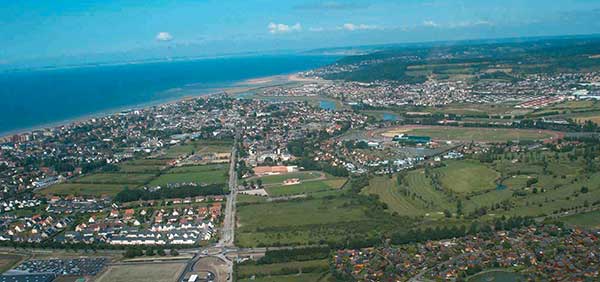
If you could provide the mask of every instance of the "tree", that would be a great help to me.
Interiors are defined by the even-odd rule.
[[[170,250],[170,255],[173,256],[178,256],[179,254],[179,252],[177,250],[173,249]]]
[[[166,254],[165,250],[161,248],[162,249],[158,249],[157,252],[157,254],[160,256],[165,256]]]
[[[589,191],[588,187],[584,186],[582,186],[580,190],[581,193],[588,193]]]
[[[452,213],[447,209],[445,209],[444,212],[445,217],[450,218],[452,217]]]

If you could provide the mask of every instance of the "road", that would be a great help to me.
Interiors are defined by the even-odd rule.
[[[235,231],[235,210],[237,194],[237,180],[238,182],[236,166],[237,158],[237,153],[236,144],[234,141],[234,145],[232,149],[229,172],[229,185],[230,193],[227,197],[224,220],[223,225],[221,232],[221,237],[219,242],[216,246],[223,247],[234,247]]]

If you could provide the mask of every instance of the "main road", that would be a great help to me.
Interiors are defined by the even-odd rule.
[[[230,193],[227,198],[225,211],[225,215],[222,229],[220,241],[217,245],[219,247],[234,247],[235,231],[235,218],[237,190],[237,186],[238,180],[236,167],[237,159],[237,138],[235,138],[234,145],[232,149],[230,160],[229,177],[229,185]]]

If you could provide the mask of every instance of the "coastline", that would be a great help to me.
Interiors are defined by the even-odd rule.
[[[204,91],[200,91],[197,93],[169,99],[151,101],[139,104],[124,106],[105,110],[63,120],[45,123],[39,125],[7,131],[8,132],[0,132],[0,141],[6,140],[12,136],[30,133],[34,131],[60,127],[80,123],[95,118],[100,118],[112,115],[127,110],[134,110],[147,109],[155,106],[166,105],[200,97],[225,93],[228,95],[235,95],[255,89],[285,84],[287,83],[301,81],[296,72],[291,74],[285,74],[252,78],[231,83],[226,87],[209,88]]]

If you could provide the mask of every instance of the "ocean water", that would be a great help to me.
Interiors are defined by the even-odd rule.
[[[211,93],[245,80],[259,77],[286,74],[307,70],[331,63],[338,58],[329,56],[277,55],[257,56],[205,59],[198,60],[88,67],[50,70],[11,72],[0,73],[0,135],[31,128],[57,123],[62,121],[144,105],[177,99],[181,97]]]

